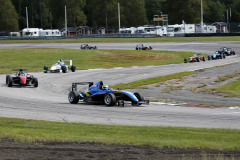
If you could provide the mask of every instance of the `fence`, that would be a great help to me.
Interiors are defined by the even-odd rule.
[[[33,36],[29,37],[13,36],[0,36],[0,40],[38,40],[55,39],[71,39],[88,38],[149,38],[156,37],[156,35],[152,34],[92,34],[88,35],[81,35],[67,36]]]

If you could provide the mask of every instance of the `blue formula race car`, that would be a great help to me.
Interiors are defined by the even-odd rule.
[[[208,60],[212,60],[221,59],[225,58],[225,54],[218,51],[217,51],[213,54],[208,56]]]
[[[115,105],[124,106],[124,101],[130,101],[132,105],[136,105],[137,106],[143,104],[149,104],[149,100],[144,100],[143,96],[136,92],[134,93],[128,92],[130,91],[125,91],[109,89],[107,85],[104,85],[102,81],[96,82],[98,83],[93,84],[93,82],[88,82],[72,83],[72,91],[69,93],[68,98],[70,103],[72,104],[76,104],[80,101],[78,100],[83,100],[83,102],[93,104],[104,104],[107,106],[113,106]],[[78,91],[77,88],[78,85],[88,85],[88,89],[84,92]]]

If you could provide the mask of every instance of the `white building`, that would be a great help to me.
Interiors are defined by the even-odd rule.
[[[62,35],[60,31],[57,29],[49,29],[45,30],[37,28],[26,28],[22,30],[22,35],[23,37],[34,36],[60,36]]]

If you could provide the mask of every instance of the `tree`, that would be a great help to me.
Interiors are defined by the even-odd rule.
[[[231,22],[240,22],[240,1],[238,0],[234,0],[233,4],[232,5],[232,13]]]
[[[161,15],[161,11],[162,13],[164,8],[164,2],[165,4],[166,0],[145,0],[146,15],[148,20],[150,24],[153,24],[153,19],[154,15]]]
[[[18,31],[18,16],[14,7],[11,2],[11,0],[0,0],[0,31]]]
[[[16,9],[18,14],[19,19],[18,20],[20,29],[26,28],[27,27],[26,20],[26,6],[28,10],[28,17],[29,27],[36,28],[50,28],[49,15],[49,9],[47,6],[47,4],[48,0],[33,0],[35,1],[29,0],[12,0],[12,2]]]
[[[186,23],[200,23],[201,19],[201,7],[200,0],[177,0],[179,1],[173,0],[167,0],[165,4],[164,11],[164,13],[168,14],[170,24],[181,24],[183,19]]]
[[[220,3],[220,1],[219,0],[215,1],[216,0],[209,0],[208,3],[207,2],[205,9],[206,7],[204,14],[204,22],[208,23],[221,22],[225,20],[224,16],[225,10],[225,8],[224,4]]]
[[[117,0],[88,0],[87,9],[89,19],[88,20],[88,24],[92,25],[96,30],[101,27],[106,27],[104,28],[112,27],[116,28],[118,23],[118,19],[117,14],[118,16],[117,5]]]
[[[86,25],[87,21],[87,18],[84,12],[84,8],[86,4],[86,0],[49,0],[50,12],[51,10],[52,18],[52,22],[54,27],[57,28],[61,29],[61,28],[65,27],[65,5],[67,9],[67,20],[68,26],[72,27],[83,26],[81,25]]]
[[[129,0],[119,0],[119,2],[121,6],[121,26],[126,27],[134,27],[146,24],[148,24],[147,18],[146,15],[145,3],[144,0],[133,0],[135,1]]]

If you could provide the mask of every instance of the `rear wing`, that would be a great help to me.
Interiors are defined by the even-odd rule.
[[[72,60],[63,60],[65,63],[65,61],[69,61],[70,62],[70,66],[72,66]]]
[[[90,88],[93,84],[93,82],[80,82],[78,83],[72,83],[72,91],[77,91],[77,85],[89,85]]]
[[[28,69],[14,69],[11,71],[26,71]]]

